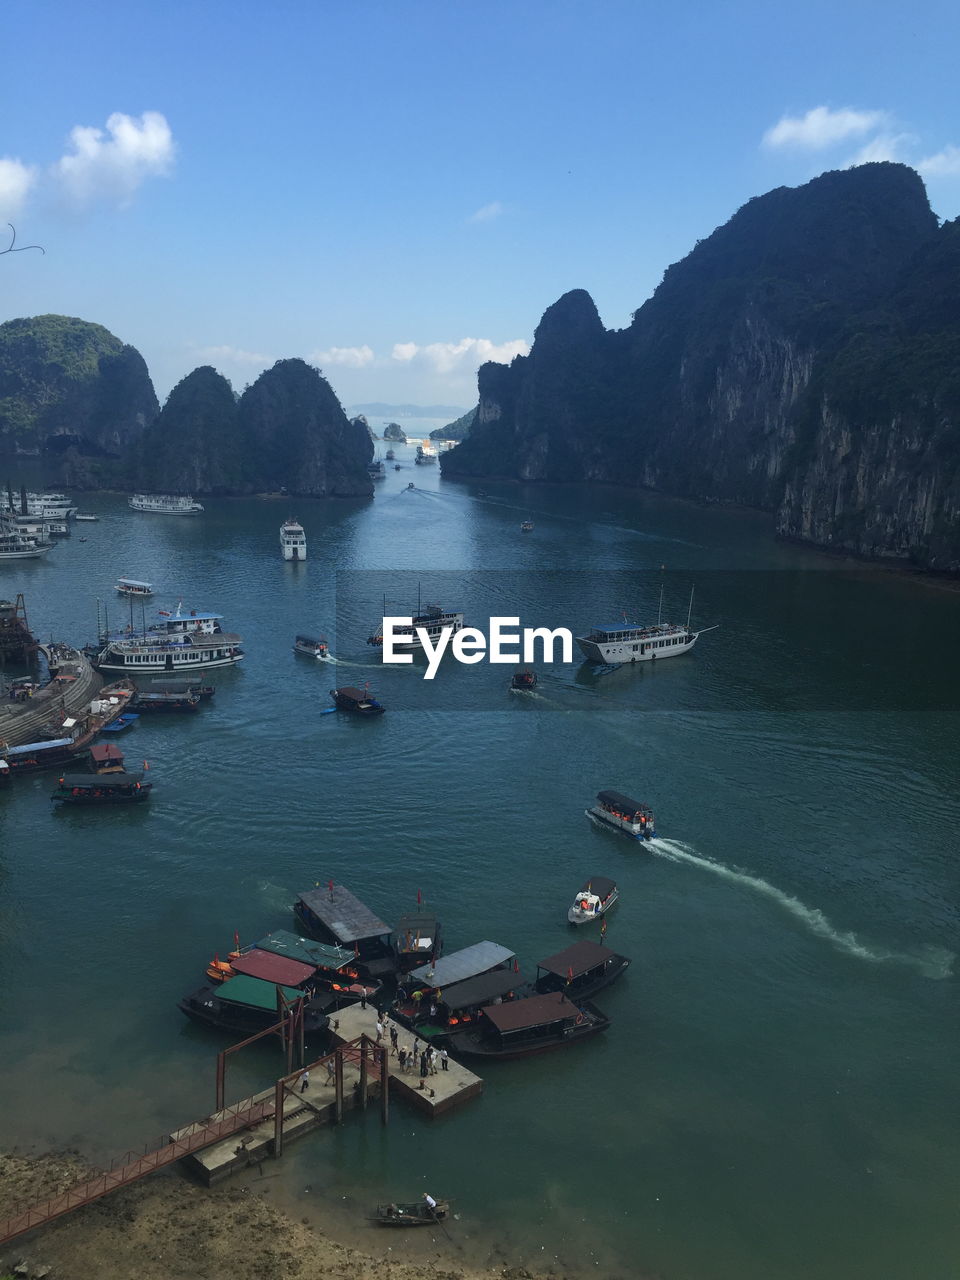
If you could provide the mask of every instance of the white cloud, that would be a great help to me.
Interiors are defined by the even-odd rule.
[[[916,141],[910,134],[881,134],[867,142],[845,167],[849,168],[873,162],[893,162],[905,160],[904,149]]]
[[[945,147],[938,153],[921,159],[916,166],[924,177],[960,176],[960,147],[951,144]]]
[[[374,352],[367,344],[359,347],[333,347],[324,351],[316,351],[307,357],[308,362],[319,365],[335,365],[356,368],[361,368],[373,362],[375,357]]]
[[[36,171],[31,167],[22,163],[19,159],[0,157],[0,215],[4,219],[12,219],[18,215],[29,191],[36,181]]]
[[[214,362],[228,363],[249,366],[265,366],[275,364],[275,357],[261,353],[251,352],[228,345],[222,345],[199,348],[196,353],[199,358]]]
[[[121,112],[112,113],[106,123],[106,131],[90,126],[75,126],[69,134],[71,149],[52,168],[52,175],[72,202],[81,207],[103,199],[125,206],[130,203],[136,191],[147,177],[168,175],[173,165],[175,149],[171,131],[165,118],[160,112],[146,111],[138,120]]]
[[[464,338],[457,343],[434,343],[421,346],[412,342],[394,344],[392,358],[400,362],[409,363],[415,360],[427,363],[438,373],[449,373],[467,364],[476,367],[485,362],[509,363],[515,356],[529,354],[529,345],[523,340],[514,340],[496,344],[487,339]]]
[[[848,108],[834,111],[825,106],[817,106],[800,117],[784,116],[776,125],[766,131],[763,137],[763,145],[769,148],[790,147],[813,150],[822,149],[853,137],[862,136],[882,126],[887,120],[887,113],[883,111],[860,111]]]
[[[500,216],[504,210],[501,201],[494,201],[476,210],[467,220],[469,222],[482,222],[491,220]]]

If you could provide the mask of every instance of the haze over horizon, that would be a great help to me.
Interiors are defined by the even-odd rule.
[[[254,7],[174,5],[137,11],[137,25],[117,22],[118,10],[98,0],[81,11],[58,0],[5,15],[6,49],[0,158],[0,221],[16,225],[18,246],[41,243],[46,251],[3,258],[0,320],[53,312],[97,322],[142,351],[161,399],[196,365],[213,364],[240,390],[279,358],[299,355],[322,368],[343,404],[473,405],[478,364],[526,352],[543,310],[572,287],[589,290],[607,328],[623,328],[665,272],[751,198],[780,185],[797,186],[823,171],[876,160],[900,160],[920,170],[939,217],[960,214],[960,126],[943,111],[955,91],[956,10],[936,1],[906,27],[901,5],[816,2],[771,21],[768,7],[746,0],[712,11],[581,2],[468,5],[278,7],[267,22]]]

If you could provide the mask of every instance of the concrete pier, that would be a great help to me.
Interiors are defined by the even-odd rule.
[[[12,747],[37,741],[55,730],[66,717],[82,715],[104,683],[85,656],[77,650],[70,650],[70,657],[58,667],[58,679],[51,680],[24,703],[0,702],[0,741]],[[47,646],[40,646],[41,651],[45,651]]]

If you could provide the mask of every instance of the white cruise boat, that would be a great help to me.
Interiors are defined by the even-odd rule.
[[[136,598],[147,598],[154,594],[153,585],[147,582],[122,577],[117,580],[115,589],[121,594]]]
[[[582,886],[568,911],[567,918],[569,923],[576,924],[588,923],[597,919],[612,907],[619,900],[619,891],[615,882],[607,877],[593,876]]]
[[[204,509],[202,505],[189,496],[185,496],[154,494],[134,494],[129,500],[128,504],[132,509],[146,513],[190,516],[202,513]]]
[[[0,561],[8,561],[39,557],[51,550],[54,544],[47,542],[40,542],[17,531],[0,524]]]
[[[586,812],[588,816],[612,826],[628,835],[640,840],[650,840],[655,838],[654,815],[652,810],[649,806],[613,790],[604,790],[597,794],[596,803]]]
[[[717,627],[702,628],[697,631],[691,630],[690,621],[693,598],[692,589],[686,625],[662,622],[662,593],[661,589],[661,605],[656,624],[634,624],[626,620],[606,626],[594,626],[586,636],[577,638],[577,643],[588,661],[609,665],[616,665],[656,660],[686,653],[693,647],[700,635]]]
[[[98,669],[102,671],[118,671],[133,675],[184,673],[197,675],[211,668],[232,665],[244,658],[240,635],[224,632],[220,626],[221,615],[192,611],[185,615],[179,606],[175,614],[159,610],[159,621],[137,635],[132,629],[104,638],[97,659]]]
[[[28,515],[49,519],[66,521],[77,512],[77,508],[68,496],[58,493],[26,493]]]
[[[287,561],[304,561],[307,557],[307,550],[305,532],[302,526],[296,520],[287,520],[281,525],[280,534],[280,545],[283,559]]]
[[[422,640],[417,633],[417,627],[425,630],[431,643],[435,644],[440,637],[444,628],[451,628],[453,635],[464,627],[464,617],[462,613],[445,611],[437,604],[427,604],[423,610],[413,617],[411,626],[395,628],[393,632],[393,650],[408,651],[423,648]],[[379,647],[383,644],[382,630],[368,638],[368,644]]]

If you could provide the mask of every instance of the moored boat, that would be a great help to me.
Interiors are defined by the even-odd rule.
[[[125,712],[108,724],[103,726],[100,732],[119,733],[130,727],[139,719],[139,714],[132,712]]]
[[[445,1200],[436,1200],[432,1208],[426,1201],[409,1203],[392,1203],[388,1205],[377,1205],[375,1213],[369,1220],[384,1226],[401,1228],[434,1225],[449,1214],[449,1202]]]
[[[417,446],[415,461],[416,465],[421,465],[435,463],[437,459],[437,453],[434,447],[428,444],[421,444]]]
[[[79,522],[98,522],[100,518],[98,515],[90,513],[82,513],[78,512],[74,515],[74,519]]]
[[[403,974],[439,959],[442,951],[442,929],[438,918],[431,912],[419,911],[401,917],[398,921],[391,940],[396,960],[397,973]]]
[[[123,752],[116,745],[109,743],[96,743],[91,746],[89,755],[91,771],[99,775],[124,772],[123,762],[124,758]]]
[[[116,591],[121,594],[136,598],[148,598],[154,594],[153,586],[148,582],[122,577],[116,583]]]
[[[582,886],[568,911],[567,918],[570,923],[575,924],[587,923],[597,919],[612,907],[619,900],[619,891],[615,881],[603,876],[593,876]]]
[[[200,694],[186,685],[180,689],[160,690],[140,689],[130,704],[138,713],[151,712],[190,712],[198,710],[201,700]]]
[[[308,936],[318,941],[353,950],[359,974],[377,977],[394,972],[396,960],[390,943],[392,930],[346,888],[331,881],[325,888],[317,888],[300,893],[293,907],[296,922]]]
[[[538,994],[561,992],[574,1001],[588,998],[620,977],[630,965],[630,960],[599,943],[583,939],[538,963],[534,987]]]
[[[204,512],[204,507],[190,496],[155,494],[134,494],[128,501],[129,507],[137,511],[148,513],[184,516],[193,516]]]
[[[304,993],[297,989],[241,974],[226,981],[216,988],[205,986],[185,997],[179,1003],[180,1010],[193,1020],[226,1031],[244,1033],[262,1030],[281,1021],[283,1011],[304,998]],[[312,999],[304,1002],[304,1033],[314,1037],[325,1033],[330,1022],[326,1014]]]
[[[127,672],[132,675],[169,674],[180,672],[196,674],[210,668],[236,664],[244,657],[240,635],[223,631],[220,625],[221,615],[195,611],[184,615],[179,607],[175,613],[162,610],[157,613],[158,621],[138,634],[130,630],[101,637],[101,647],[97,653],[96,664],[100,670]]]
[[[307,550],[305,532],[302,525],[296,520],[288,519],[281,525],[280,534],[280,545],[283,559],[287,561],[305,561],[307,557]]]
[[[604,790],[597,794],[596,803],[586,811],[587,815],[614,827],[628,835],[641,840],[649,840],[655,838],[654,815],[651,807],[612,790]]]
[[[108,775],[74,774],[64,774],[59,779],[58,790],[51,795],[52,801],[84,805],[102,805],[145,801],[149,798],[153,784],[145,780],[143,772],[128,773],[122,770]]]
[[[448,1038],[450,1052],[458,1056],[508,1059],[537,1054],[575,1043],[609,1027],[608,1017],[588,1001],[573,1002],[562,993],[534,995],[482,1008],[478,1022],[468,1029],[459,1031]]]
[[[350,686],[345,686],[329,691],[337,710],[353,714],[367,716],[382,714],[385,710],[384,706],[366,690]]]

